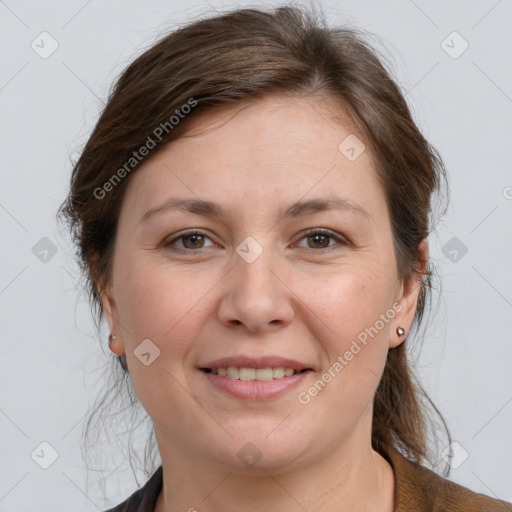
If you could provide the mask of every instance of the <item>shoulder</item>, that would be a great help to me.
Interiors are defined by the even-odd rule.
[[[162,488],[163,477],[162,466],[159,466],[143,487],[134,492],[129,498],[115,507],[104,512],[154,512],[157,500]]]
[[[408,512],[412,511],[425,512],[512,512],[512,504],[501,500],[491,498],[485,495],[476,493],[462,486],[443,478],[427,468],[411,461],[406,458],[397,451],[393,450],[385,456],[392,466],[395,476],[395,500],[396,512]]]

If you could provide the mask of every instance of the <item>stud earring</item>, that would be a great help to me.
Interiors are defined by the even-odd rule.
[[[405,333],[405,330],[401,327],[399,327],[401,326],[397,327],[396,331],[399,337],[403,337]]]
[[[117,338],[117,336],[115,335],[109,334],[108,345],[109,343],[109,347],[112,351],[112,346],[115,341]]]
[[[116,335],[109,334],[109,337],[108,342],[110,350],[115,354],[116,354],[119,361],[124,371],[129,372],[128,368],[125,354],[118,354],[113,350],[113,346],[117,337]]]

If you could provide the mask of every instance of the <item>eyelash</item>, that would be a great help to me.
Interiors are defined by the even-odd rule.
[[[169,241],[165,241],[163,245],[170,250],[182,253],[196,253],[200,254],[208,248],[188,249],[173,247],[173,244],[178,241],[195,235],[199,235],[209,239],[211,237],[200,231],[192,230],[190,231],[180,233]],[[328,230],[319,228],[317,229],[312,229],[305,232],[299,241],[314,235],[321,235],[326,236],[337,241],[340,246],[347,246],[348,242],[340,236]],[[336,245],[334,245],[319,249],[305,248],[316,252],[322,252],[331,250]]]

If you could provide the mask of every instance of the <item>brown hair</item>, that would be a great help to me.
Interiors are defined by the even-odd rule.
[[[151,155],[183,133],[188,119],[214,106],[252,100],[274,94],[284,94],[310,98],[321,97],[333,99],[342,113],[346,111],[373,154],[378,177],[384,190],[391,218],[398,273],[401,280],[421,275],[420,242],[430,234],[431,195],[440,191],[441,178],[447,178],[441,158],[417,128],[399,88],[381,62],[384,58],[365,41],[365,34],[353,28],[328,28],[322,15],[289,6],[270,11],[242,9],[196,21],[167,35],[134,60],[120,76],[94,129],[73,169],[70,192],[58,213],[69,223],[95,312],[98,328],[103,313],[98,290],[109,282],[118,216],[126,187],[140,163],[133,154],[151,141]],[[409,367],[407,349],[411,336],[410,332],[407,341],[389,350],[384,371],[374,399],[372,446],[383,455],[394,446],[412,460],[433,462],[428,445],[428,399]],[[418,332],[432,287],[433,271],[429,263],[422,281],[414,324]],[[99,404],[105,405],[121,391],[122,386],[118,378]],[[124,384],[130,385],[122,357]],[[183,105],[195,105],[187,110]]]

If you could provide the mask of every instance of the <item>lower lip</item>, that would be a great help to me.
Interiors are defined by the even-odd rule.
[[[296,387],[308,377],[311,371],[307,371],[290,376],[268,381],[244,381],[199,370],[208,380],[212,384],[218,389],[237,398],[244,399],[261,400],[274,398]]]

